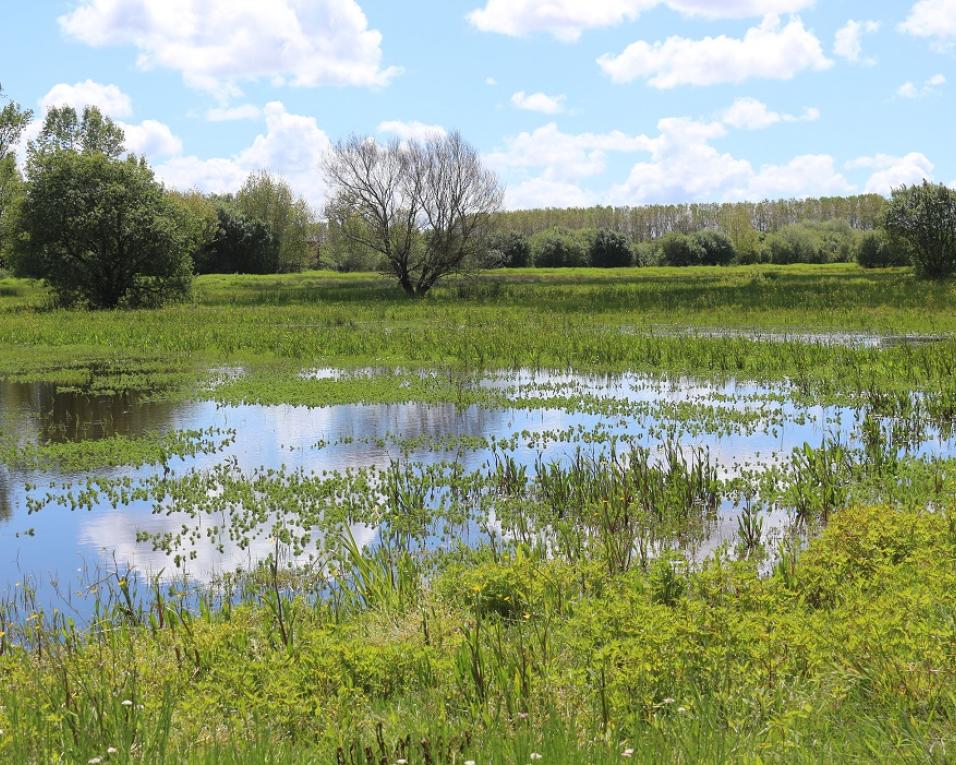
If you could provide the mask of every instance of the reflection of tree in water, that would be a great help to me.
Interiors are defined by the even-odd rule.
[[[11,497],[12,491],[8,477],[4,468],[0,466],[0,523],[4,523],[10,520],[12,514]]]
[[[60,391],[52,383],[13,383],[0,381],[0,421],[7,427],[12,427],[18,441],[39,443],[101,438],[116,435],[139,435],[148,431],[166,430],[176,411],[176,405],[166,402],[142,403],[130,394],[110,396]]]

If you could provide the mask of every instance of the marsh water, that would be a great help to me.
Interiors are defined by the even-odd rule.
[[[508,408],[412,403],[380,405],[354,404],[312,408],[298,406],[222,405],[212,400],[166,402],[58,391],[50,384],[0,382],[0,427],[9,443],[41,444],[214,428],[234,432],[234,439],[215,453],[168,460],[164,466],[126,467],[74,473],[0,466],[0,595],[24,582],[56,582],[62,591],[89,579],[89,572],[134,569],[145,574],[183,575],[202,583],[224,572],[250,566],[271,552],[270,544],[260,541],[248,546],[200,544],[186,563],[174,567],[169,554],[139,536],[146,531],[152,539],[202,521],[181,514],[161,512],[152,502],[140,499],[117,507],[104,500],[74,511],[55,505],[30,513],[29,498],[61,491],[92,476],[144,478],[163,470],[172,475],[208,470],[229,460],[241,472],[269,468],[319,473],[371,466],[386,467],[395,459],[424,464],[456,459],[466,470],[478,469],[493,457],[487,441],[504,441],[519,433],[513,458],[532,472],[538,463],[571,459],[578,450],[603,448],[579,436],[599,431],[656,449],[675,437],[683,447],[705,448],[726,477],[745,466],[773,463],[804,444],[818,445],[825,436],[851,443],[856,437],[861,412],[849,407],[802,405],[790,400],[785,387],[651,378],[634,374],[597,376],[520,371],[488,375],[472,384],[505,392],[512,401],[531,396],[544,397],[545,405]],[[734,539],[740,507],[725,500],[702,548],[705,552]],[[910,448],[921,455],[956,455],[953,438],[928,429]],[[681,407],[694,404],[717,408],[694,424],[682,421]],[[625,402],[630,408],[568,406],[559,401],[576,399]],[[768,528],[781,527],[788,520],[785,508],[768,513]],[[374,542],[375,529],[362,529],[360,543]],[[310,374],[321,379],[336,375],[335,370],[313,370]]]

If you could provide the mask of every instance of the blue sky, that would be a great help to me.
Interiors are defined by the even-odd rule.
[[[506,182],[508,207],[732,200],[880,191],[924,178],[956,184],[956,161],[951,138],[956,110],[956,0],[407,0],[37,0],[4,9],[5,40],[0,52],[0,81],[8,95],[41,114],[49,105],[96,103],[126,127],[128,148],[145,154],[167,185],[221,192],[236,189],[249,172],[263,168],[282,175],[319,210],[325,195],[319,162],[330,143],[353,132],[385,139],[459,128]]]

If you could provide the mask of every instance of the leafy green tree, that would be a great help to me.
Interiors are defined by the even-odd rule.
[[[751,215],[745,205],[735,205],[725,210],[720,217],[720,228],[730,239],[736,254],[737,262],[743,264],[752,264],[760,261],[760,235],[753,227]]]
[[[585,265],[587,256],[584,244],[571,232],[556,229],[543,232],[532,238],[532,249],[534,266],[540,268],[555,268],[578,267]]]
[[[220,223],[217,205],[209,198],[200,192],[195,190],[185,192],[175,191],[167,192],[169,200],[179,212],[182,227],[187,239],[187,244],[190,256],[194,263],[217,235]]]
[[[588,258],[590,265],[603,268],[626,267],[632,265],[633,257],[630,242],[625,235],[607,229],[601,228],[591,241],[588,253]]]
[[[195,260],[196,273],[237,273],[260,274],[276,273],[279,268],[279,250],[278,243],[268,228],[258,221],[248,219],[224,207],[220,207],[217,212],[217,229],[211,241],[197,253]]]
[[[924,181],[921,186],[902,187],[893,191],[891,200],[884,212],[883,226],[890,236],[892,242],[908,255],[918,275],[925,278],[940,279],[953,275],[956,270],[956,191],[940,184],[934,184]]]
[[[708,229],[692,235],[698,246],[700,261],[700,265],[722,266],[731,264],[735,259],[737,254],[733,244],[729,237],[721,231],[713,229]]]
[[[300,197],[295,196],[290,186],[283,180],[264,171],[250,174],[236,198],[236,208],[244,218],[259,222],[268,228],[279,247],[278,271],[293,272],[302,270],[309,266],[314,252],[310,243],[313,230],[313,215],[307,203]]]
[[[144,161],[135,159],[117,160],[99,152],[80,153],[73,150],[52,150],[34,153],[27,165],[27,191],[17,219],[22,233],[13,260],[16,273],[44,280],[64,304],[82,303],[97,308],[153,305],[187,294],[191,284],[190,235],[184,223],[182,209],[173,204]]]
[[[122,129],[106,116],[95,106],[87,106],[80,117],[73,106],[53,107],[48,111],[40,134],[30,145],[30,154],[41,154],[59,151],[70,151],[82,153],[100,153],[111,159],[118,159],[125,151],[125,136]]]
[[[4,267],[15,233],[16,207],[23,194],[23,182],[13,152],[32,116],[32,112],[21,108],[16,102],[7,101],[0,111],[0,268]],[[0,85],[0,102],[6,100]]]

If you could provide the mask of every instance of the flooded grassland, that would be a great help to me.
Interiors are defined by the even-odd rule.
[[[906,275],[826,268],[653,270],[622,276],[497,277],[445,287],[429,300],[411,305],[368,278],[311,276],[200,281],[195,305],[116,315],[48,310],[27,284],[0,302],[0,758],[12,761],[225,762],[526,762],[533,752],[559,762],[676,761],[948,761],[956,751],[956,350],[953,288],[915,286]]]

